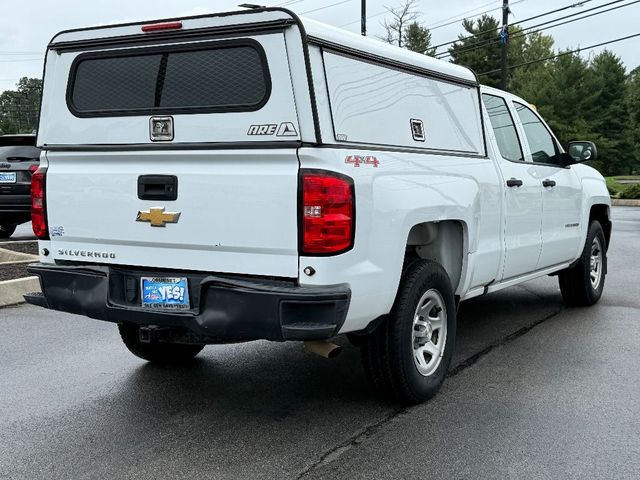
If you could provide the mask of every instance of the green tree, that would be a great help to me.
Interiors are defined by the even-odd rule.
[[[485,14],[476,20],[465,19],[462,23],[465,33],[459,35],[459,39],[447,50],[451,56],[451,62],[471,68],[479,75],[480,82],[489,86],[497,87],[500,82],[500,72],[493,71],[500,68],[500,52],[499,21],[493,17]],[[492,72],[486,74],[483,72]]]
[[[416,9],[417,0],[405,0],[404,3],[396,7],[385,7],[390,19],[385,18],[382,24],[385,30],[385,36],[380,38],[388,43],[396,45],[400,47],[404,47],[406,32],[409,25],[415,22],[419,18],[420,14]]]
[[[386,18],[382,23],[385,30],[385,35],[380,38],[388,43],[420,53],[433,56],[436,50],[432,47],[430,31],[417,20],[420,16],[416,6],[417,0],[405,0],[402,4],[396,7],[385,7],[390,18]]]
[[[42,87],[42,81],[39,79],[24,77],[18,81],[16,90],[8,90],[0,94],[0,130],[4,133],[32,133],[37,127]]]
[[[599,158],[591,164],[605,175],[632,173],[636,160],[632,154],[631,137],[629,130],[630,97],[627,93],[627,88],[630,81],[626,78],[624,66],[618,57],[605,50],[596,56],[589,62],[576,53],[559,52],[557,58],[529,67],[523,67],[513,75],[514,92],[535,106],[564,146],[571,140],[590,140],[597,143]]]
[[[605,175],[626,174],[631,173],[634,162],[630,160],[631,148],[628,128],[629,120],[627,106],[627,81],[626,70],[620,58],[608,50],[604,50],[593,58],[590,65],[591,79],[585,90],[586,95],[592,93],[589,123],[593,131],[597,134],[598,152],[600,160],[598,167]]]
[[[532,69],[525,67],[514,75],[514,79],[519,83],[515,93],[534,105],[564,145],[571,140],[593,138],[590,123],[593,95],[589,94],[590,74],[588,63],[577,54],[568,54],[560,56],[553,60],[537,65]]]
[[[518,25],[511,28],[514,32],[511,37],[508,49],[509,63],[512,67],[509,71],[509,75],[508,90],[512,92],[520,92],[527,88],[531,82],[536,83],[540,86],[541,80],[546,80],[551,62],[550,60],[540,60],[553,56],[553,47],[554,41],[552,36],[539,33],[541,32],[524,33]]]
[[[464,20],[462,25],[466,33],[459,35],[459,40],[448,49],[452,62],[469,67],[478,74],[480,82],[486,85],[497,87],[500,83],[501,52],[502,46],[500,35],[501,27],[498,20],[488,15],[484,15],[477,20]],[[552,55],[553,37],[536,32],[527,33],[518,25],[510,25],[509,30],[509,40],[507,44],[507,50],[508,66],[520,65],[527,62],[533,62]],[[518,88],[524,77],[513,74],[519,69],[509,69],[509,90]],[[543,65],[534,62],[527,70],[543,69]]]
[[[404,33],[404,47],[412,51],[431,56],[435,56],[435,48],[432,47],[431,34],[429,30],[416,21],[414,21],[408,25]]]
[[[629,127],[629,139],[631,147],[630,157],[633,161],[631,173],[640,173],[640,67],[636,67],[629,75],[627,79],[627,93],[626,104],[630,122]]]

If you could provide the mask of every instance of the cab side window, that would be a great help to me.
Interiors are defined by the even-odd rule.
[[[506,159],[512,161],[523,161],[523,154],[515,126],[507,105],[504,99],[495,95],[483,94],[482,97],[489,116],[492,128],[494,132],[500,153]]]
[[[533,162],[538,163],[551,164],[560,166],[559,157],[559,153],[555,141],[548,130],[535,113],[528,107],[518,102],[514,102],[515,108],[523,126],[524,130],[531,151]]]

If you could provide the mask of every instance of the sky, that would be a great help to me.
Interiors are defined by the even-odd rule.
[[[71,28],[192,15],[235,10],[243,0],[125,0],[31,0],[27,2],[14,0],[0,0],[0,91],[14,88],[18,78],[25,76],[40,78],[42,73],[42,63],[47,42],[59,31]],[[630,6],[545,31],[554,36],[556,49],[585,47],[640,32],[640,1]],[[502,0],[418,0],[417,7],[421,13],[420,22],[431,28],[433,44],[438,44],[455,40],[462,31],[459,19],[487,11],[499,18]],[[360,0],[276,0],[272,1],[244,0],[248,3],[263,3],[270,6],[283,4],[297,13],[356,33],[360,31]],[[512,14],[510,18],[511,23],[579,2],[580,0],[510,0]],[[640,65],[640,36],[582,53],[587,57],[607,48],[623,59],[628,71]],[[403,0],[367,0],[368,31],[370,36],[383,35],[381,22],[385,17],[385,6],[398,6]],[[523,26],[532,25],[607,3],[613,0],[582,0],[584,5],[528,22]],[[624,0],[615,6],[630,3],[635,0]]]

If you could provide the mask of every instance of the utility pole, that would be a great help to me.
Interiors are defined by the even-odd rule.
[[[361,0],[361,34],[362,36],[366,36],[366,0]]]
[[[501,75],[500,88],[506,91],[507,87],[508,62],[507,57],[507,50],[509,38],[508,28],[509,14],[509,0],[503,0],[502,23],[502,29],[500,33],[501,49]]]

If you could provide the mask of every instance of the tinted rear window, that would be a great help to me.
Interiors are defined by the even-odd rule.
[[[236,41],[183,46],[171,46],[133,49],[114,53],[92,53],[79,55],[71,69],[67,98],[70,110],[77,116],[107,116],[179,113],[191,113],[258,110],[268,100],[271,85],[264,51],[256,41]]]
[[[36,139],[35,135],[5,135],[7,136],[0,135],[0,147],[9,146],[36,146]]]
[[[31,146],[0,146],[0,161],[13,160],[18,160],[22,161],[29,160],[35,160],[39,159],[40,151],[38,148]]]

